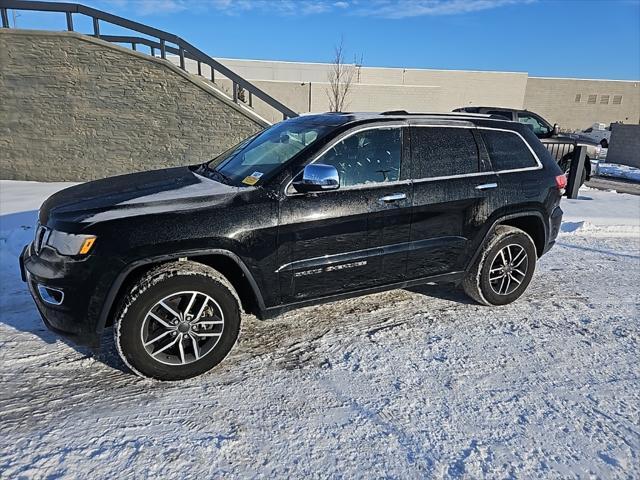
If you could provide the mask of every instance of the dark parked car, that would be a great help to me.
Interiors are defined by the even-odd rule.
[[[561,222],[560,200],[566,179],[546,149],[527,126],[480,115],[414,115],[393,113],[385,114],[328,114],[304,116],[278,123],[204,164],[124,175],[77,185],[54,194],[41,206],[35,239],[21,254],[22,273],[47,326],[83,345],[98,346],[104,328],[112,324],[117,348],[125,363],[138,374],[167,380],[184,379],[208,371],[228,354],[238,338],[242,310],[264,319],[294,308],[428,282],[460,284],[473,299],[485,305],[506,305],[521,296],[531,280],[537,259],[553,245]]]
[[[596,159],[601,148],[608,148],[608,140],[604,139],[599,142],[597,142],[587,136],[583,136],[579,134],[564,134],[559,132],[559,126],[556,124],[552,125],[541,116],[533,112],[525,110],[512,109],[500,107],[475,107],[464,107],[453,110],[455,112],[477,113],[486,114],[494,116],[501,116],[509,120],[519,122],[529,126],[537,137],[550,147],[555,143],[570,143],[574,142],[578,145],[583,145],[587,147],[587,156],[585,160],[585,165],[580,184],[582,184],[591,177],[591,159]],[[572,156],[572,152],[567,153],[564,149],[552,149],[554,154],[559,156],[555,159],[568,176]]]

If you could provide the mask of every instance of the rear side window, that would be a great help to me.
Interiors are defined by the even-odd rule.
[[[418,179],[475,173],[479,172],[479,161],[477,145],[470,129],[464,128],[430,127],[411,127],[411,146],[414,172],[413,178]]]
[[[496,115],[501,116],[510,121],[514,120],[513,119],[512,113],[508,111],[487,111],[486,113],[490,115]]]
[[[514,133],[506,131],[488,130],[481,129],[480,132],[485,144],[494,170],[499,171],[531,167],[537,166],[537,163],[531,151],[525,143],[524,140]]]

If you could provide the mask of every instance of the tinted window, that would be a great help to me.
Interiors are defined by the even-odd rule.
[[[532,167],[537,165],[536,161],[530,150],[521,138],[514,133],[504,131],[488,130],[480,130],[483,139],[487,149],[493,168],[497,171],[514,169],[519,168]]]
[[[471,129],[461,128],[431,127],[412,127],[411,132],[411,142],[414,170],[414,179],[429,178],[472,173],[478,172],[478,150]]]
[[[487,111],[486,113],[490,115],[497,115],[501,116],[507,120],[512,121],[513,117],[512,112],[508,111]]]
[[[327,151],[316,163],[336,166],[339,174],[341,186],[350,186],[362,184],[396,181],[400,178],[400,172],[402,137],[402,128],[377,128],[360,132],[350,136],[339,142]]]
[[[518,121],[529,126],[533,131],[537,135],[544,135],[550,133],[551,129],[546,123],[537,117],[529,114],[522,113],[518,113]]]

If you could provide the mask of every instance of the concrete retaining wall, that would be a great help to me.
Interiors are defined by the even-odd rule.
[[[168,62],[102,41],[68,32],[49,32],[1,29],[0,37],[0,178],[9,179],[51,181],[89,180],[126,172],[202,162],[264,127],[265,123],[256,115],[236,105],[210,87],[207,83],[184,72]]]

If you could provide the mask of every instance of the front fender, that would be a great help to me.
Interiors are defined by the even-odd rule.
[[[96,334],[101,335],[113,310],[116,301],[123,286],[129,277],[136,270],[142,267],[163,263],[184,258],[212,255],[221,255],[226,257],[236,263],[246,277],[255,296],[260,312],[266,309],[262,293],[252,274],[242,259],[232,251],[226,249],[216,248],[209,248],[207,249],[192,249],[172,252],[167,254],[161,254],[139,259],[129,263],[120,271],[111,285],[102,305],[96,326]]]

